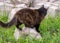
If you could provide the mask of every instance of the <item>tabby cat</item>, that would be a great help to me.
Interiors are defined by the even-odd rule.
[[[7,28],[8,27],[12,27],[10,26],[15,25],[18,29],[22,30],[23,29],[19,28],[19,25],[24,24],[25,24],[25,28],[26,27],[32,28],[35,27],[37,32],[39,32],[39,29],[38,29],[41,22],[44,18],[46,16],[47,12],[48,9],[44,8],[44,4],[42,7],[38,9],[36,9],[32,10],[34,9],[24,8],[15,13],[14,17],[13,18],[10,22],[6,23],[2,23],[4,22],[0,21],[0,26]]]

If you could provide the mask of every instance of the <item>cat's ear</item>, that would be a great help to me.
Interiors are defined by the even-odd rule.
[[[41,7],[44,8],[49,9],[49,6],[42,5]]]
[[[44,5],[40,6],[43,8],[44,8]]]

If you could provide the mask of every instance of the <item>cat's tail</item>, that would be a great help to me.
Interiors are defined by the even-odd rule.
[[[4,22],[0,21],[0,26],[6,28],[10,27],[15,24],[16,24],[17,20],[15,17],[11,20],[11,21],[7,23],[2,23]]]

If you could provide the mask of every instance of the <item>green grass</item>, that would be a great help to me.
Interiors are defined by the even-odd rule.
[[[6,42],[15,43],[60,43],[60,15],[58,18],[58,16],[54,18],[49,17],[47,18],[46,18],[42,21],[40,26],[39,29],[42,36],[42,37],[41,41],[40,39],[33,39],[28,37],[28,36],[24,38],[20,38],[16,41],[14,38],[13,33],[14,35],[15,26],[13,26],[10,28],[6,28],[0,27],[0,43],[8,43]],[[7,22],[8,20],[8,18],[5,14],[4,12],[4,15],[0,16],[0,20],[4,22]]]

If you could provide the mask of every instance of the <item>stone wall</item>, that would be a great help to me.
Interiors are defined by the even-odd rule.
[[[35,4],[36,8],[39,8],[41,5],[43,5],[44,3],[45,7],[49,7],[48,13],[46,13],[51,15],[53,14],[53,16],[59,13],[58,12],[60,11],[59,9],[60,9],[60,0],[36,0],[36,2],[34,3]],[[0,0],[0,12],[3,12],[3,10],[6,10],[6,13],[9,14],[13,8],[15,8],[17,4],[19,6],[19,4],[23,3],[24,0],[22,1],[21,0]],[[27,0],[25,3],[28,2],[29,3]],[[29,1],[32,2],[32,0]],[[36,2],[39,4],[36,4]],[[39,3],[38,2],[39,2]],[[22,4],[23,5],[23,4]],[[21,5],[20,5],[21,6]],[[34,7],[34,6],[33,7]]]

